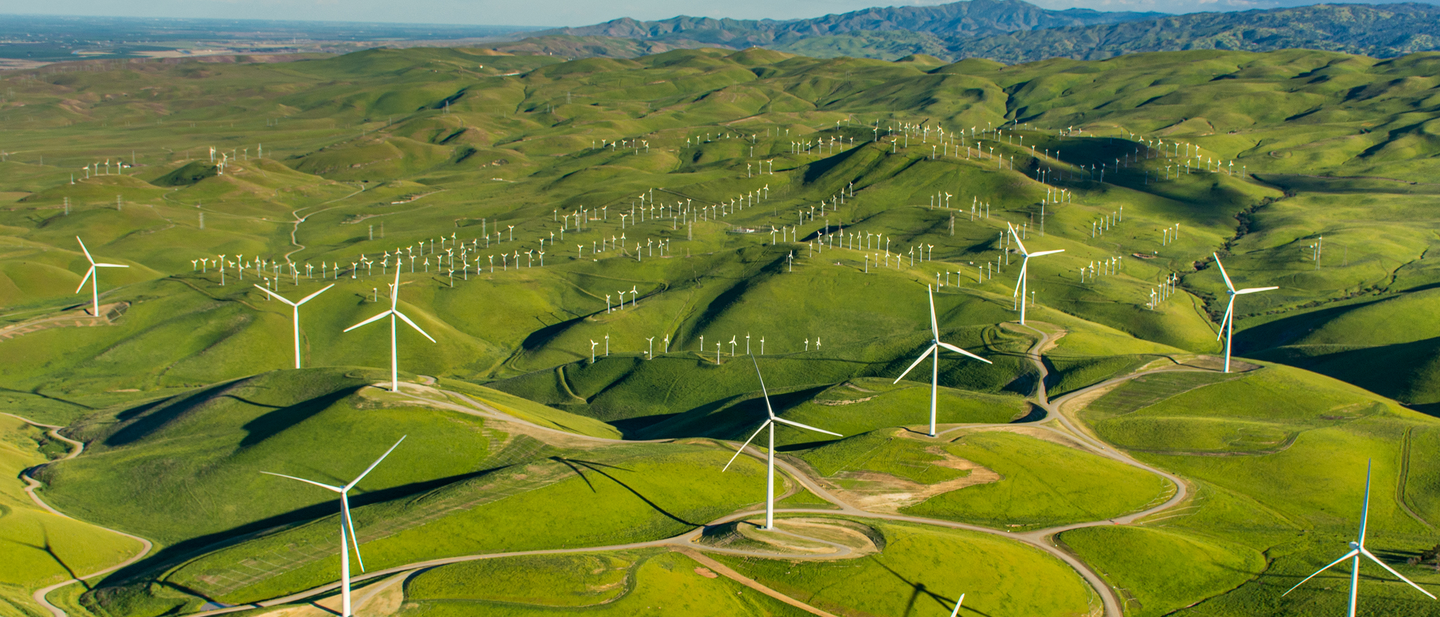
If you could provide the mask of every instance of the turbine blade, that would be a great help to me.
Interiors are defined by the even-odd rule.
[[[929,296],[930,318],[932,329],[932,333],[935,340],[938,340],[939,333],[938,332],[938,324],[935,311],[933,297],[933,290],[927,285],[927,293]]]
[[[335,285],[331,284],[322,289],[311,294],[302,299],[295,304],[295,306],[301,305],[307,302],[312,299],[331,288]]]
[[[262,471],[260,473],[294,480],[324,488],[342,494],[344,489],[305,479],[276,473]]]
[[[1370,553],[1367,549],[1360,548],[1359,551],[1368,558],[1398,578],[1432,599],[1438,599],[1434,595],[1422,588],[1412,581],[1402,575]]]
[[[1029,254],[1029,257],[1036,257],[1053,254],[1062,253],[1066,251],[1063,249],[1059,249],[1057,250],[1053,250],[1037,252],[1038,253]]]
[[[1363,550],[1366,535],[1368,520],[1368,506],[1370,494],[1371,480],[1371,471],[1372,461],[1367,460],[1367,475],[1365,491],[1364,504],[1362,508],[1362,515],[1358,537],[1357,545]]]
[[[843,437],[843,435],[829,431],[806,425],[779,417],[775,417],[773,421],[792,426],[838,437]]]
[[[79,293],[94,274],[95,272],[95,268],[93,264],[92,264],[85,277],[77,288],[75,293]]]
[[[965,596],[966,595],[962,593],[958,600],[952,613],[951,617],[957,617]]]
[[[1225,283],[1228,289],[1234,293],[1235,289],[1219,258],[1217,253],[1212,253],[1212,254],[1221,273]]]
[[[1028,268],[1028,261],[1029,257],[1027,254],[1022,261],[1022,267],[1017,278],[1016,286],[1012,294],[1012,297],[1018,296]]]
[[[128,268],[128,265],[115,264],[103,263],[95,263],[94,266],[97,267],[123,268]]]
[[[401,437],[398,441],[354,480],[345,486],[343,490],[347,491],[351,489],[386,458],[408,436],[408,435]]]
[[[355,533],[352,519],[348,505],[348,496],[342,491],[342,515],[344,524],[347,529],[351,539],[351,544],[354,550],[358,564],[362,573],[366,570],[365,569],[358,545],[358,537]]]
[[[1356,556],[1360,552],[1357,550],[1352,550],[1340,558],[1329,564],[1307,577],[1285,592],[1282,596],[1286,595],[1312,578],[1347,559]]]
[[[893,383],[897,383],[919,364],[927,358],[932,352],[936,346],[933,342],[932,345],[924,352],[898,377],[896,379]]]
[[[392,311],[396,310],[399,292],[399,281],[401,268],[397,267],[395,276],[395,280],[391,295],[391,309]]]
[[[1228,306],[1217,333],[1217,341],[1223,338],[1226,326],[1232,318],[1234,300],[1234,296],[1231,296]]]
[[[341,332],[348,332],[350,331],[378,320],[389,315],[395,311],[392,310],[387,310],[344,330]]]
[[[264,287],[262,287],[257,284],[253,285],[258,289],[279,300],[290,306],[297,306],[297,304],[292,302],[276,293]]]
[[[766,407],[767,413],[769,418],[774,419],[774,414],[768,396],[768,391],[767,391],[763,381],[763,377],[758,366],[758,362],[755,358],[753,354],[751,354],[752,362],[754,365],[762,390],[762,394]]]
[[[435,339],[429,335],[409,318],[405,315],[397,310],[393,310],[393,314],[397,316],[406,323],[423,335],[433,343],[436,343]]]
[[[1267,291],[1279,289],[1279,286],[1268,286],[1270,287],[1253,288],[1249,288],[1236,291],[1235,294],[1239,295],[1262,292]]]
[[[730,466],[739,455],[760,433],[762,431],[770,424],[770,420],[767,419],[747,441],[741,446],[722,470],[722,474]]]
[[[956,352],[987,364],[994,364],[991,361],[960,348],[943,342],[938,342],[940,346],[952,351]]]
[[[92,256],[89,254],[88,250],[81,239],[77,235],[76,238],[80,245],[87,259],[92,265],[95,263]]]
[[[1016,243],[1019,247],[1022,254],[1028,256],[1029,254],[1015,229],[1008,221],[1007,226],[1011,235]]]

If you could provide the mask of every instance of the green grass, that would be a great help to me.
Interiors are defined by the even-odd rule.
[[[763,463],[752,460],[740,461],[727,473],[720,473],[729,453],[709,446],[636,445],[538,460],[503,471],[454,482],[416,499],[398,499],[355,508],[356,527],[368,567],[378,569],[429,559],[480,553],[534,550],[556,547],[605,546],[660,539],[683,533],[763,497]],[[180,587],[211,591],[226,602],[243,602],[292,593],[336,578],[339,567],[333,539],[338,516],[333,515],[219,550],[165,574],[164,580]],[[253,556],[278,553],[286,566],[257,568]]]
[[[956,597],[965,592],[965,606],[987,614],[1080,615],[1089,613],[1093,599],[1078,575],[1061,562],[1032,548],[989,535],[894,523],[873,524],[883,537],[883,552],[851,560],[819,561],[785,561],[718,556],[720,561],[766,585],[823,610],[841,614],[876,614],[949,615]]]
[[[947,467],[933,465],[944,457],[906,438],[905,434],[895,431],[875,431],[805,451],[800,456],[822,476],[832,477],[844,471],[866,470],[907,479],[922,484],[932,484],[966,476],[966,472]]]
[[[326,493],[260,474],[264,471],[297,475],[328,483],[346,483],[404,435],[406,440],[386,463],[365,479],[363,490],[372,492],[459,476],[482,469],[505,437],[472,416],[383,403],[356,393],[367,380],[334,368],[270,373],[131,408],[112,418],[102,416],[73,430],[90,445],[84,457],[47,466],[39,475],[48,485],[42,494],[56,506],[79,517],[127,529],[166,546],[295,519],[295,510],[326,507],[332,501]]]
[[[1168,482],[1151,474],[1079,449],[1060,445],[1033,437],[998,431],[969,432],[945,447],[947,452],[980,465],[1001,475],[998,481],[968,487],[936,496],[902,511],[911,514],[973,523],[1000,528],[1025,528],[1053,526],[1072,522],[1102,520],[1139,510],[1148,504],[1156,504],[1171,491]]]
[[[1292,369],[1268,368],[1230,380],[1216,374],[1163,374],[1144,377],[1145,383],[1130,383],[1102,397],[1083,415],[1108,442],[1133,450],[1209,453],[1268,453],[1283,450],[1305,431],[1323,427],[1335,426],[1385,412],[1386,406],[1353,391]],[[1144,407],[1147,392],[1169,397]]]
[[[639,555],[598,553],[581,555],[549,555],[483,560],[432,569],[405,581],[406,600],[461,601],[489,600],[500,603],[533,605],[539,607],[579,607],[611,603],[630,592],[627,584],[634,575],[633,569],[645,560]],[[494,581],[484,590],[475,588],[470,582],[476,580]]]
[[[55,441],[39,429],[8,416],[0,416],[0,469],[7,479],[0,486],[0,550],[7,556],[0,565],[0,604],[8,614],[35,616],[46,614],[29,595],[36,589],[77,576],[87,575],[120,562],[138,553],[141,547],[137,542],[78,520],[54,516],[36,505],[24,490],[25,483],[17,476],[25,469],[48,462],[66,451],[63,443]]]
[[[334,503],[321,491],[259,475],[262,469],[340,481],[405,433],[408,441],[358,489],[357,510],[368,558],[381,565],[468,551],[586,546],[667,536],[760,502],[756,460],[719,475],[728,451],[683,438],[745,439],[764,416],[745,342],[756,354],[779,415],[851,436],[839,442],[781,427],[778,446],[820,469],[864,469],[929,483],[953,479],[917,441],[884,437],[926,423],[928,363],[891,385],[930,340],[924,286],[934,286],[940,338],[995,361],[991,366],[946,354],[940,362],[939,422],[1000,424],[1028,416],[1037,373],[1023,353],[1036,339],[1010,328],[1017,262],[999,242],[1008,223],[1029,223],[1026,248],[1066,250],[1031,264],[1032,318],[1068,332],[1047,355],[1053,397],[1174,358],[1221,351],[1214,335],[1224,291],[1207,254],[1220,252],[1237,284],[1282,287],[1237,302],[1236,356],[1266,361],[1264,369],[1226,379],[1202,373],[1157,374],[1119,386],[1080,414],[1098,436],[1192,482],[1198,496],[1160,526],[1187,542],[1242,545],[1273,558],[1261,577],[1190,609],[1178,609],[1221,586],[1152,590],[1148,605],[1207,614],[1267,614],[1296,609],[1274,598],[1275,581],[1312,567],[1312,538],[1340,537],[1354,516],[1358,467],[1373,457],[1377,471],[1418,517],[1436,525],[1432,422],[1374,393],[1426,410],[1437,403],[1431,310],[1440,272],[1430,261],[1435,142],[1430,55],[1380,61],[1334,53],[1195,51],[1015,65],[809,58],[755,51],[697,50],[626,60],[483,55],[473,50],[411,48],[284,63],[125,63],[105,71],[17,72],[4,76],[7,161],[0,164],[0,328],[77,311],[86,262],[73,238],[81,235],[97,258],[132,266],[101,272],[101,301],[130,303],[111,325],[54,327],[0,341],[0,403],[87,440],[87,455],[43,469],[44,495],[71,514],[158,540],[158,556],[74,598],[92,612],[144,616],[197,607],[201,600],[164,582],[233,600],[266,597],[334,579]],[[1000,473],[1001,480],[936,496],[911,511],[998,526],[1102,519],[1140,508],[1167,491],[1159,479],[1070,448],[1010,433],[973,431],[946,451]],[[399,307],[439,342],[400,327],[398,357],[403,379],[427,377],[517,418],[577,435],[535,434],[357,389],[383,379],[390,359],[384,324],[341,332],[382,310],[394,260],[423,240],[427,253],[402,275]],[[261,273],[184,270],[191,260],[223,256],[349,269],[364,254],[376,263],[336,278],[278,276],[279,292],[294,298],[337,284],[300,311],[303,371],[291,371],[291,312],[254,289]],[[1014,156],[1014,170],[955,154],[930,158],[936,130],[890,145],[896,127],[921,123]],[[1435,545],[1435,532],[1389,500],[1376,506],[1377,540],[1402,551]],[[843,226],[848,235],[884,234],[890,249],[811,249],[817,235]],[[436,266],[435,240],[455,234],[472,266],[452,280]],[[133,150],[129,173],[69,181],[79,166]],[[994,605],[991,614],[1086,612],[1068,599]],[[626,217],[643,191],[648,205],[690,206],[686,219]],[[637,493],[550,457],[606,462]],[[580,448],[585,436],[677,439],[678,443]],[[1238,172],[1199,171],[1159,180],[1166,167],[1212,159]],[[1080,282],[1080,267],[1124,255],[1121,271]],[[1148,292],[1172,273],[1181,276],[1175,296],[1151,310]],[[224,176],[206,174],[211,145],[238,156]],[[845,147],[796,155],[790,144],[834,137]],[[266,552],[287,555],[275,573],[244,570]],[[1123,222],[1092,238],[1092,222],[1124,207]],[[1155,139],[1198,146],[1199,159],[1154,147]],[[1150,576],[1108,555],[1116,579]],[[1065,188],[1074,199],[1039,210],[1049,188]],[[1327,246],[1318,270],[1305,251],[1323,235]],[[745,207],[712,216],[710,206],[745,196]],[[562,522],[549,530],[527,528],[538,512]],[[968,203],[988,202],[992,216],[972,221]],[[422,519],[436,500],[465,508]],[[587,207],[584,230],[557,219]],[[597,147],[614,140],[649,142],[649,149]],[[790,241],[773,241],[769,228],[798,226]],[[75,560],[106,561],[101,543]],[[932,197],[949,192],[953,210],[931,207]],[[1161,230],[1179,223],[1180,237],[1163,246]],[[773,161],[774,174],[746,174],[759,161]],[[996,277],[977,283],[978,267],[994,264]],[[544,239],[545,267],[527,267]],[[1080,171],[1104,164],[1105,183]],[[624,290],[631,305],[606,311]]]
[[[1213,539],[1202,538],[1155,529],[1126,527],[1093,527],[1064,532],[1058,539],[1095,565],[1111,584],[1121,590],[1128,614],[1139,616],[1167,615],[1205,599],[1225,593],[1260,574],[1267,566],[1264,555],[1255,550]]]
[[[702,616],[749,615],[801,616],[808,613],[748,589],[724,577],[712,578],[699,574],[700,565],[680,553],[647,551],[634,553],[548,558],[517,558],[444,566],[426,572],[407,582],[404,615],[469,615],[481,610],[488,615],[524,616],[552,614],[558,605],[585,615],[681,614]],[[498,584],[476,588],[472,581],[481,576]]]

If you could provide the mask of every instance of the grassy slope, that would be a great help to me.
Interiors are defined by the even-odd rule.
[[[110,327],[59,327],[0,342],[1,400],[45,419],[90,418],[73,430],[92,441],[94,454],[47,469],[50,495],[68,509],[172,542],[233,536],[255,521],[286,522],[320,518],[319,494],[239,500],[260,467],[289,462],[340,475],[313,447],[319,434],[345,434],[352,467],[391,442],[380,433],[419,430],[411,439],[447,454],[425,461],[425,480],[476,470],[491,441],[447,452],[439,439],[477,420],[417,409],[329,404],[291,430],[246,443],[246,423],[306,401],[304,390],[206,402],[219,419],[187,424],[180,403],[146,409],[149,401],[201,391],[290,364],[289,312],[251,287],[260,274],[183,270],[201,256],[284,261],[298,211],[296,263],[351,265],[362,252],[377,261],[306,306],[300,319],[307,366],[386,365],[383,325],[341,335],[340,330],[379,311],[389,268],[382,256],[451,233],[475,247],[471,260],[533,250],[546,238],[546,267],[443,276],[427,254],[403,280],[400,307],[441,341],[433,345],[407,330],[400,333],[401,371],[482,383],[638,435],[744,435],[756,420],[753,373],[739,357],[714,362],[715,342],[767,337],[763,366],[787,417],[849,433],[923,422],[923,387],[884,389],[869,380],[898,374],[927,340],[921,285],[955,280],[936,294],[943,338],[997,360],[995,368],[943,358],[941,421],[1003,421],[1022,412],[1032,367],[1015,355],[1032,341],[993,326],[1010,318],[1016,262],[976,284],[977,266],[1001,263],[1004,224],[1035,222],[1026,246],[1067,252],[1032,263],[1033,317],[1071,331],[1051,355],[1057,390],[1075,390],[1163,354],[1213,351],[1219,280],[1203,256],[1220,249],[1239,284],[1284,286],[1237,305],[1237,351],[1312,367],[1420,405],[1431,397],[1425,339],[1360,339],[1346,320],[1297,345],[1295,336],[1346,313],[1370,324],[1414,322],[1433,283],[1423,185],[1435,176],[1433,105],[1433,57],[1414,56],[1385,61],[1322,52],[1137,54],[1103,62],[1050,61],[1020,66],[769,57],[718,50],[680,51],[628,61],[481,56],[462,49],[375,50],[323,60],[271,65],[131,63],[111,70],[6,76],[9,161],[0,165],[0,193],[20,199],[0,214],[0,324],[74,308],[84,267],[75,234],[100,258],[133,266],[102,273],[102,301],[132,303],[126,315]],[[1349,493],[1319,499],[1273,488],[1274,478],[1341,478],[1359,459],[1317,454],[1342,445],[1383,457],[1406,434],[1389,403],[1273,367],[1258,390],[1240,382],[1212,386],[1256,404],[1228,413],[1201,389],[1174,404],[1096,420],[1101,433],[1193,478],[1205,502],[1174,524],[1223,529],[1224,540],[1267,551],[1293,539],[1296,529],[1330,530],[1353,509]],[[910,133],[908,148],[866,142],[923,119],[948,131],[1015,121],[1019,131],[966,135],[1015,158],[1015,170],[997,171],[994,159],[928,158],[936,134]],[[764,201],[686,229],[668,219],[617,222],[639,193],[656,186],[656,202],[704,207],[766,187]],[[876,268],[875,250],[831,249],[812,255],[809,240],[841,224],[851,233],[883,233],[904,265]],[[226,175],[165,188],[149,183],[197,160],[206,165],[208,146],[240,151]],[[770,234],[726,234],[733,227],[794,226],[797,214],[853,185],[856,194],[801,225],[794,241],[770,245]],[[134,150],[135,174],[69,181],[73,169]],[[522,415],[602,435],[607,427],[533,407],[496,401]],[[1224,596],[1241,612],[1282,608],[1260,584]],[[119,612],[158,612],[194,598],[150,602],[127,590],[110,595]],[[606,210],[560,244],[558,214],[584,206]],[[1183,276],[1179,294],[1153,311],[1144,307],[1150,289],[1172,271]],[[1078,268],[1113,256],[1128,255],[1119,273],[1079,283]],[[1039,212],[1041,168],[1074,199]],[[881,393],[865,404],[830,406],[847,381]],[[334,568],[309,563],[273,588],[325,579]],[[856,140],[824,154],[792,154],[791,141]],[[607,314],[605,295],[635,287],[639,305]],[[1417,479],[1407,502],[1432,519],[1429,485]],[[1303,259],[1309,243],[1323,233],[1329,243],[1320,271]],[[1433,544],[1429,531],[1400,525],[1398,546]],[[1092,238],[1091,223],[1124,206],[1124,222]],[[625,233],[626,251],[571,252]],[[610,335],[611,357],[588,365],[589,342]],[[140,471],[174,472],[188,481],[147,486]],[[662,240],[671,248],[636,260],[635,242]],[[281,293],[300,296],[327,283],[282,281]],[[747,177],[745,163],[774,159],[774,175]],[[645,139],[649,149],[593,148],[615,139]],[[1172,170],[1233,161],[1236,174]],[[910,264],[910,247],[935,244],[934,260]],[[1087,165],[1109,165],[1103,185],[1076,173]],[[972,221],[966,202],[990,202],[993,217]],[[127,429],[150,436],[136,444],[105,443]],[[1161,247],[1161,228],[1182,224],[1178,241]],[[410,480],[380,471],[371,480],[395,488]],[[945,190],[959,216],[929,206]],[[669,355],[641,361],[650,338]],[[1307,569],[1300,559],[1277,562],[1278,573]],[[375,379],[369,371],[313,388]],[[387,418],[379,424],[351,425],[354,414]],[[808,439],[784,429],[781,442],[798,446]],[[1116,171],[1114,158],[1149,155]],[[393,503],[363,505],[378,518]],[[1280,454],[1255,455],[1293,437]],[[400,560],[408,548],[376,548]],[[105,499],[82,503],[82,487]]]
[[[965,606],[988,614],[1081,615],[1090,611],[1088,593],[1081,580],[1068,566],[1034,549],[982,534],[934,529],[904,524],[883,523],[875,526],[884,535],[884,553],[853,560],[795,562],[727,557],[717,559],[766,585],[822,609],[839,613],[948,615],[960,593],[967,593]],[[953,567],[963,561],[967,567]]]
[[[24,491],[25,483],[17,477],[24,469],[48,462],[51,457],[63,454],[64,444],[53,440],[38,429],[8,416],[0,416],[0,465],[7,480],[0,489],[0,508],[4,521],[0,528],[0,551],[7,556],[0,565],[0,605],[7,614],[38,616],[44,612],[30,597],[32,590],[105,568],[134,555],[140,548],[138,543],[73,519],[54,516],[38,507]]]
[[[911,514],[1010,528],[1045,527],[1073,522],[1099,520],[1142,509],[1145,505],[1156,503],[1168,493],[1167,483],[1161,478],[1091,453],[1030,437],[998,432],[974,432],[963,436],[945,450],[961,458],[975,462],[1001,475],[997,482],[978,485],[940,495],[906,509]]]
[[[441,567],[413,579],[406,585],[407,615],[468,615],[482,609],[486,614],[519,617],[552,614],[560,604],[579,614],[603,616],[660,613],[711,616],[746,614],[786,616],[808,614],[748,589],[729,579],[703,576],[693,560],[677,553],[666,552],[557,558],[520,558]],[[504,583],[482,590],[470,584],[477,577]],[[586,574],[576,577],[578,567],[586,567]]]
[[[1353,536],[1367,461],[1374,464],[1376,489],[1371,502],[1371,546],[1380,547],[1388,562],[1421,583],[1433,580],[1433,572],[1403,565],[1403,556],[1430,544],[1436,513],[1427,502],[1405,497],[1421,520],[1400,509],[1396,490],[1409,430],[1429,424],[1426,419],[1351,386],[1287,367],[1268,367],[1230,380],[1200,379],[1193,374],[1176,373],[1147,377],[1145,382],[1126,384],[1095,401],[1082,415],[1102,436],[1134,451],[1141,459],[1191,479],[1196,491],[1187,506],[1152,520],[1142,532],[1099,528],[1061,536],[1117,584],[1139,600],[1143,614],[1159,614],[1222,594],[1180,614],[1304,614],[1337,609],[1344,598],[1338,587],[1316,587],[1281,599],[1280,592],[1342,552],[1346,539]],[[1124,534],[1159,533],[1154,541],[1177,552],[1162,560],[1140,560],[1134,553],[1115,550]],[[1395,583],[1371,584],[1375,610],[1417,610],[1419,605]],[[1259,568],[1256,552],[1265,553],[1267,564]],[[1419,478],[1429,478],[1428,466],[1420,466]],[[1172,559],[1177,554],[1190,554],[1198,560]],[[1159,443],[1175,450],[1154,452]],[[1166,578],[1190,582],[1162,583]]]

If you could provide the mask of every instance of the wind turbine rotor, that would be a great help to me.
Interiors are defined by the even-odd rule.
[[[924,352],[922,352],[916,359],[893,383],[897,383],[902,379],[920,363],[924,361],[935,349],[937,345],[936,341],[931,344]]]

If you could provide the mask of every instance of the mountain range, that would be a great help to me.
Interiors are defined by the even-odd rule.
[[[1303,48],[1385,57],[1440,50],[1440,6],[1418,3],[1373,5],[1329,4],[1238,12],[1211,12],[1176,15],[1148,12],[1107,12],[1084,9],[1050,10],[1019,0],[971,0],[941,5],[875,8],[814,18],[778,21],[678,17],[654,22],[624,18],[590,26],[540,31],[525,39],[496,46],[498,50],[573,56],[629,57],[681,48],[714,47],[734,48],[760,47],[818,57],[847,56],[890,59],[925,53],[949,62],[974,57],[1015,64],[1052,58],[1102,59],[1128,53],[1204,49],[1256,51]]]

